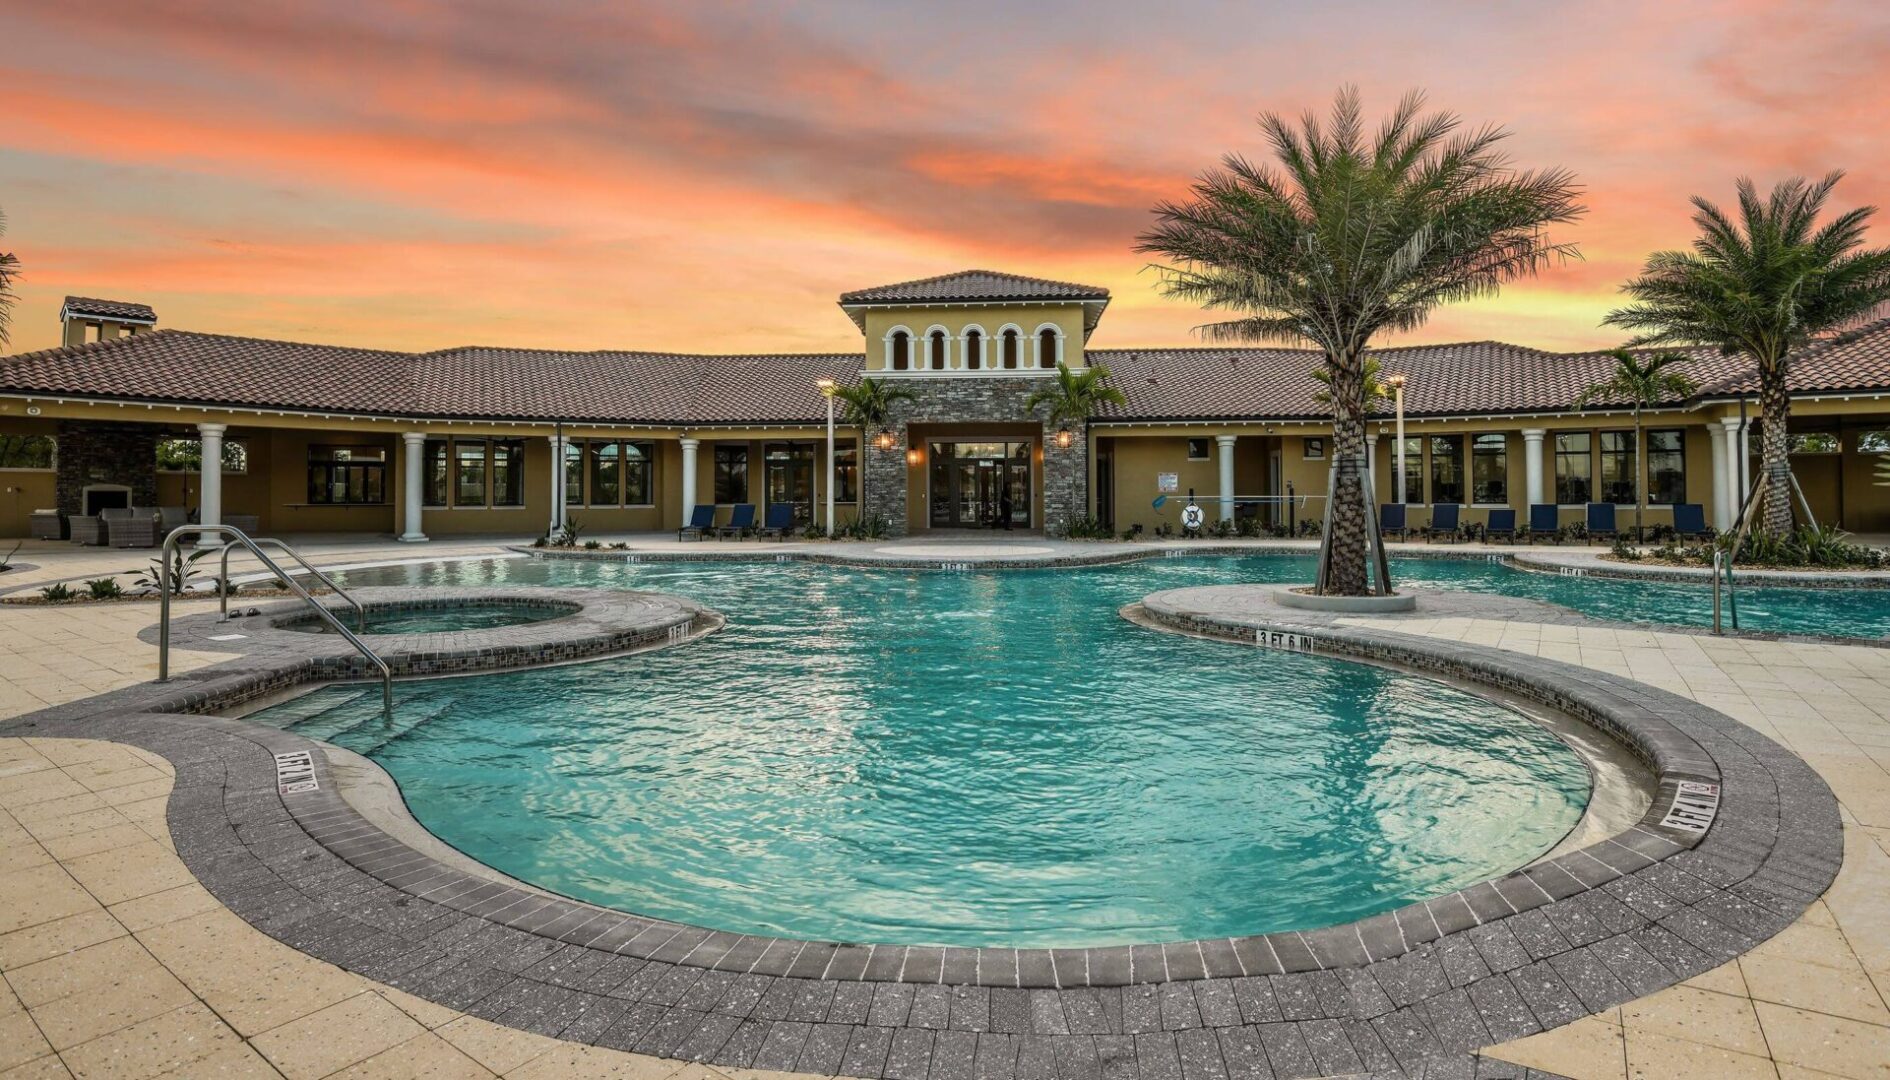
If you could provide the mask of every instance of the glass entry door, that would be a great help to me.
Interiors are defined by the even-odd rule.
[[[930,521],[936,528],[1029,528],[1031,520],[1031,442],[932,442],[930,449]]]
[[[806,443],[772,443],[767,445],[765,453],[766,471],[766,505],[786,503],[794,507],[793,525],[798,529],[812,522],[814,502],[814,446]]]

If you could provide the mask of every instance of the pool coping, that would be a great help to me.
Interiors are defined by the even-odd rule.
[[[1436,671],[1593,718],[1648,756],[1660,786],[1651,812],[1665,816],[1681,781],[1721,784],[1717,815],[1703,835],[1644,821],[1625,834],[1467,889],[1334,928],[1251,937],[1076,950],[920,948],[744,936],[650,919],[502,884],[434,862],[371,824],[340,797],[319,745],[298,735],[206,713],[348,667],[325,636],[280,630],[294,642],[258,641],[246,655],[164,685],[150,683],[0,724],[0,734],[108,738],[158,752],[177,769],[168,815],[180,856],[215,896],[258,928],[299,949],[455,1009],[574,1040],[743,1067],[799,1068],[864,1076],[894,1075],[895,1031],[956,1032],[961,999],[972,1032],[1056,1035],[1080,1014],[1132,1035],[1134,1010],[1154,1009],[1152,1031],[1171,1031],[1170,1003],[1221,1040],[1291,1035],[1309,1045],[1344,1025],[1361,1062],[1372,1039],[1385,1069],[1467,1052],[1604,1009],[1707,970],[1788,926],[1834,877],[1843,854],[1835,799],[1813,769],[1769,739],[1715,711],[1642,684],[1529,656],[1310,619],[1236,622],[1175,606],[1158,592],[1144,606],[1176,630]],[[517,659],[489,639],[389,653],[410,672],[455,673]],[[770,1041],[837,1024],[852,1060],[766,1056]],[[645,648],[683,642],[710,612],[669,597],[675,606],[640,630]],[[457,635],[381,635],[478,638],[557,628],[575,616]],[[368,594],[442,593],[443,587],[396,587]],[[507,596],[513,589],[452,590],[469,597]],[[944,1017],[918,1015],[921,993]]]

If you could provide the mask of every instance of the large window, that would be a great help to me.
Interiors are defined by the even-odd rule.
[[[1472,437],[1472,501],[1479,505],[1501,506],[1508,504],[1507,483],[1508,472],[1507,453],[1507,437],[1502,434],[1480,434]]]
[[[202,461],[202,439],[194,437],[159,438],[156,448],[156,467],[158,472],[200,472]],[[227,474],[247,472],[248,458],[246,444],[240,440],[226,438],[222,444],[222,471]]]
[[[423,452],[423,505],[434,507],[448,506],[450,483],[449,454],[449,442],[442,440],[426,440]]]
[[[944,330],[933,330],[930,336],[929,349],[930,366],[932,370],[946,370],[948,355],[948,336]]]
[[[614,442],[592,442],[588,444],[589,454],[589,505],[610,506],[619,505],[621,500],[620,475],[620,445]]]
[[[1059,357],[1058,347],[1059,337],[1057,329],[1046,327],[1039,332],[1039,367],[1048,369],[1056,367]]]
[[[1002,364],[1005,369],[1016,369],[1019,365],[1020,339],[1018,331],[1013,329],[1004,331],[1002,342]]]
[[[1600,432],[1599,456],[1601,500],[1621,505],[1632,505],[1636,500],[1636,483],[1634,475],[1634,434],[1629,431]]]
[[[969,370],[977,370],[982,366],[983,354],[983,334],[977,329],[968,329],[965,334],[964,347],[965,351],[964,360],[964,367]]]
[[[1890,430],[1882,429],[1874,429],[1860,432],[1858,436],[1857,452],[1867,454],[1890,454]]]
[[[50,469],[54,467],[54,441],[52,437],[40,435],[0,435],[0,469]]]
[[[1647,478],[1650,503],[1661,505],[1674,505],[1686,502],[1684,432],[1675,429],[1647,430]]]
[[[565,467],[564,502],[567,507],[586,505],[584,484],[585,464],[585,448],[582,440],[567,440],[564,445]]]
[[[834,472],[835,496],[836,502],[855,502],[858,496],[859,455],[857,446],[851,440],[836,442]]]
[[[765,448],[766,478],[765,502],[770,506],[786,504],[793,506],[793,524],[798,527],[813,521],[815,452],[813,443],[768,443]]]
[[[1419,505],[1424,504],[1423,441],[1421,436],[1406,436],[1403,447],[1405,487],[1402,502]],[[1394,486],[1396,482],[1396,466],[1394,462]]]
[[[713,501],[718,504],[736,504],[748,502],[748,447],[744,445],[715,445],[713,457]]]
[[[307,494],[309,504],[328,505],[382,505],[385,501],[386,448],[380,447],[326,445],[311,445],[309,449]]]
[[[1464,503],[1464,466],[1462,437],[1454,436],[1432,436],[1430,445],[1431,467],[1431,503],[1436,504]]]
[[[1788,434],[1788,452],[1793,455],[1816,455],[1837,454],[1841,452],[1841,441],[1838,434],[1827,432],[1813,432]]]
[[[423,503],[427,506],[464,508],[515,507],[524,506],[524,441],[519,439],[461,438],[426,440],[422,454]]]
[[[500,507],[516,507],[524,505],[524,467],[525,445],[523,440],[511,439],[498,439],[491,442],[491,504]]]
[[[595,507],[644,506],[652,504],[652,475],[653,445],[646,442],[593,441],[574,441],[567,452],[566,505]]]
[[[456,439],[453,444],[454,478],[454,505],[460,507],[483,507],[487,505],[486,485],[487,471],[487,445],[484,439]]]
[[[1556,503],[1563,505],[1579,505],[1591,502],[1592,484],[1592,459],[1591,436],[1586,432],[1563,432],[1555,435],[1555,481]]]
[[[910,354],[911,346],[910,335],[904,331],[897,331],[892,336],[890,344],[890,366],[892,370],[899,371],[909,370],[910,362]]]

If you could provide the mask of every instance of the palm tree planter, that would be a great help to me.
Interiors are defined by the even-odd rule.
[[[1128,399],[1120,390],[1108,385],[1109,371],[1105,365],[1095,363],[1078,374],[1060,360],[1056,367],[1055,382],[1032,392],[1024,403],[1024,410],[1034,414],[1041,408],[1047,409],[1046,425],[1066,430],[1073,428],[1072,439],[1085,437],[1086,422],[1105,404],[1125,405]],[[1079,505],[1078,476],[1073,469],[1071,477],[1071,494],[1070,511],[1073,518]],[[1045,439],[1046,484],[1051,440]]]
[[[1698,387],[1690,378],[1669,368],[1689,358],[1671,353],[1654,353],[1643,360],[1626,348],[1610,351],[1616,366],[1607,379],[1589,386],[1575,400],[1578,409],[1602,401],[1625,401],[1631,405],[1634,432],[1635,536],[1637,543],[1642,539],[1642,519],[1646,501],[1645,451],[1642,418],[1643,410],[1667,401],[1691,396]]]
[[[890,429],[894,405],[917,399],[915,393],[908,387],[889,384],[886,380],[863,376],[857,384],[835,385],[832,395],[843,404],[842,423],[856,427],[859,432],[859,521],[865,520],[867,477],[865,458],[872,431]]]
[[[1757,369],[1761,415],[1761,483],[1739,515],[1735,536],[1742,540],[1761,510],[1760,529],[1777,538],[1792,528],[1792,489],[1788,445],[1790,357],[1816,340],[1854,326],[1890,299],[1890,249],[1861,250],[1874,207],[1856,207],[1818,228],[1817,220],[1842,172],[1833,171],[1814,185],[1797,176],[1779,183],[1764,200],[1748,177],[1737,180],[1740,219],[1736,222],[1711,201],[1694,196],[1694,221],[1701,233],[1690,251],[1661,251],[1650,256],[1640,275],[1622,287],[1633,303],[1610,313],[1603,322],[1637,333],[1628,346],[1713,345],[1724,355],[1746,357]]]
[[[1328,502],[1331,526],[1322,533],[1320,592],[1367,596],[1372,494],[1365,490],[1365,354],[1375,334],[1416,330],[1440,304],[1494,295],[1504,284],[1576,254],[1575,245],[1552,241],[1543,228],[1575,220],[1581,212],[1572,176],[1564,170],[1516,171],[1496,148],[1508,133],[1488,127],[1460,133],[1460,118],[1448,113],[1422,114],[1423,96],[1411,93],[1368,140],[1356,89],[1339,93],[1328,123],[1308,114],[1297,129],[1274,113],[1260,119],[1279,168],[1264,167],[1233,154],[1195,183],[1188,201],[1157,204],[1157,225],[1140,238],[1139,250],[1173,260],[1163,271],[1164,292],[1206,308],[1241,312],[1243,316],[1201,328],[1209,340],[1308,342],[1323,351],[1334,426],[1334,458]],[[1388,576],[1381,574],[1377,590],[1389,591]]]

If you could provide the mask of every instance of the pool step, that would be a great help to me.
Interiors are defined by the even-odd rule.
[[[383,734],[373,744],[359,750],[362,755],[372,758],[393,743],[397,742],[429,722],[449,711],[455,702],[449,699],[437,703],[424,711],[411,705],[403,711],[397,702],[393,722],[382,724]],[[378,713],[374,719],[376,723],[381,723]]]
[[[336,697],[327,708],[316,711],[286,726],[286,730],[319,741],[331,741],[336,733],[353,727],[360,722],[362,708],[369,708],[378,716],[380,701],[379,687],[372,689],[353,689]]]

